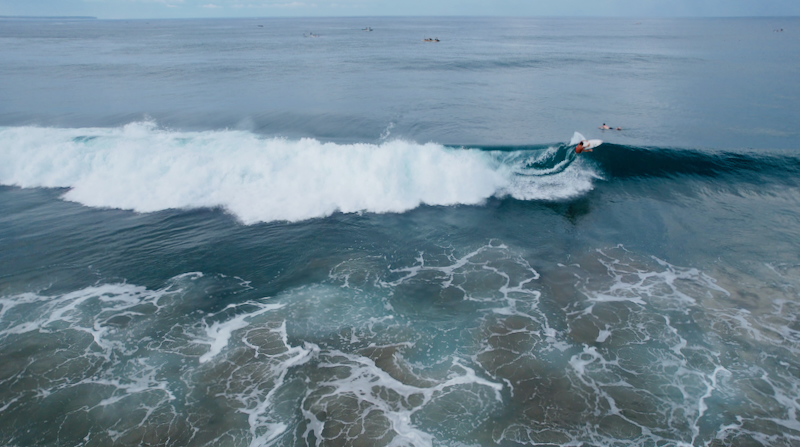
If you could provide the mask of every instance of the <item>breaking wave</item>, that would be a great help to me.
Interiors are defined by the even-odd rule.
[[[370,144],[338,144],[309,139],[262,138],[252,133],[234,130],[190,132],[165,130],[150,122],[137,122],[118,128],[60,128],[14,127],[0,128],[0,184],[22,187],[70,188],[62,198],[89,206],[152,212],[168,209],[222,208],[247,224],[272,221],[296,221],[327,216],[335,212],[405,212],[424,204],[433,206],[478,205],[490,198],[508,196],[521,200],[562,200],[580,196],[593,188],[593,181],[600,176],[589,163],[575,157],[565,145],[508,151],[449,147],[434,143],[421,144],[399,140]]]

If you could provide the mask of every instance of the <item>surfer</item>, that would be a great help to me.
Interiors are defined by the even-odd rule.
[[[592,152],[593,150],[587,147],[588,145],[588,141],[586,140],[582,140],[575,148],[575,152],[579,154],[583,152]]]
[[[599,127],[599,129],[606,130],[610,130],[611,128],[604,123],[603,122],[602,126]]]

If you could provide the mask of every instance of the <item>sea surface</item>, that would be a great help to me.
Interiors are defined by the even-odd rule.
[[[9,446],[744,446],[800,446],[800,18],[702,19],[338,18],[202,20],[0,20],[0,445]],[[605,140],[594,152],[577,155],[572,148],[583,137]]]

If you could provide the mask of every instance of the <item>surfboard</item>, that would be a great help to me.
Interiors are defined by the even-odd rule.
[[[598,139],[594,139],[590,140],[586,138],[578,132],[574,132],[574,134],[569,142],[569,146],[573,146],[577,145],[580,141],[587,141],[589,145],[587,147],[591,149],[598,146],[604,142]]]
[[[590,139],[589,141],[588,139],[586,146],[583,147],[586,149],[591,149],[595,148],[603,143],[603,141],[598,139]]]

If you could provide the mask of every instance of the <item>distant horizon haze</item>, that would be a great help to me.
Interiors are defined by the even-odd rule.
[[[458,2],[453,0],[440,0],[433,2],[412,1],[397,4],[383,0],[348,0],[332,2],[321,2],[317,0],[150,0],[108,0],[103,2],[80,0],[43,0],[35,2],[24,2],[17,0],[0,0],[0,18],[65,18],[76,16],[81,18],[114,19],[227,18],[308,17],[382,17],[445,16],[574,17],[620,18],[729,17],[785,17],[800,16],[800,2],[785,0],[758,1],[750,0],[736,0],[730,1],[712,0],[664,2],[636,2],[629,0],[607,0],[599,2],[584,0],[570,0],[556,4],[515,0]]]

